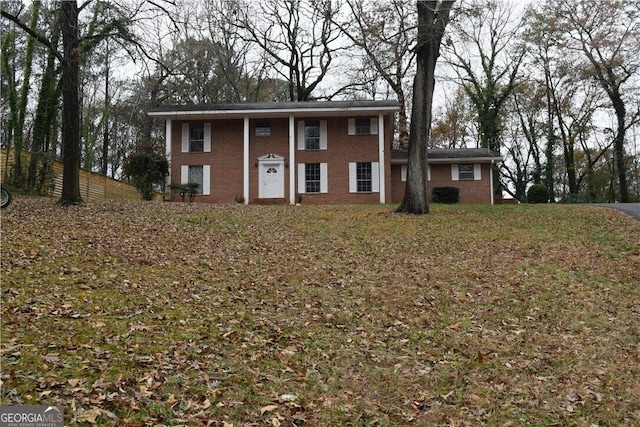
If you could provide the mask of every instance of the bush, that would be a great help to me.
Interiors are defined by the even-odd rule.
[[[152,200],[153,196],[153,185],[162,182],[169,172],[169,167],[167,159],[162,155],[154,152],[151,146],[144,145],[139,147],[137,151],[126,159],[124,164],[123,171],[125,175],[132,177],[134,183],[144,200]]]
[[[549,200],[549,191],[545,185],[539,184],[534,184],[528,189],[527,194],[527,198],[529,203],[547,203]]]
[[[434,187],[432,191],[433,199],[433,203],[440,203],[453,204],[458,203],[459,199],[459,188],[455,187]]]

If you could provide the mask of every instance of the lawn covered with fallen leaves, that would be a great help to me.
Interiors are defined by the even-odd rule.
[[[430,425],[640,426],[640,223],[620,212],[595,207],[556,205],[484,206],[434,206],[426,216],[395,214],[392,206],[221,206],[174,203],[96,203],[62,209],[49,198],[19,198],[2,214],[1,405],[64,405],[66,424],[128,426],[369,426]]]

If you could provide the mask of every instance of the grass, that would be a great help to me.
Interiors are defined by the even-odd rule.
[[[63,405],[69,425],[271,425],[386,425],[523,425],[630,426],[640,424],[640,224],[624,214],[597,208],[561,205],[509,206],[434,206],[427,216],[398,215],[391,206],[223,206],[145,203],[98,203],[61,209],[47,199],[19,199],[2,216],[2,405]]]

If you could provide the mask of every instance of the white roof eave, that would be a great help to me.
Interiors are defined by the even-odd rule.
[[[231,118],[256,117],[254,118],[277,117],[288,117],[292,115],[300,117],[327,116],[346,116],[365,115],[373,113],[390,113],[398,111],[400,107],[364,107],[340,108],[272,109],[222,110],[173,111],[159,111],[149,112],[148,115],[152,117],[168,119],[178,119],[193,120]]]

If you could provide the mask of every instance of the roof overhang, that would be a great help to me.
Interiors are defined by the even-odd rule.
[[[503,158],[499,155],[487,149],[436,149],[427,151],[427,164],[448,164],[471,163],[491,163],[502,162]],[[408,158],[408,153],[404,150],[392,150],[391,159],[390,163],[393,165],[402,165],[407,164]]]
[[[176,106],[161,107],[150,111],[149,116],[162,119],[201,120],[208,120],[236,118],[281,118],[293,116],[302,117],[353,116],[362,116],[393,113],[399,110],[399,104],[394,101],[327,101],[323,102],[299,102],[265,103],[216,104],[210,105]]]

